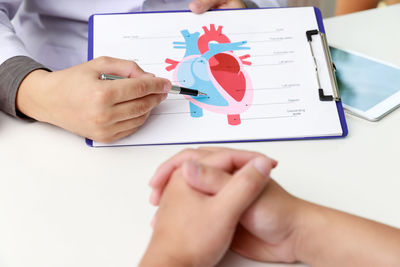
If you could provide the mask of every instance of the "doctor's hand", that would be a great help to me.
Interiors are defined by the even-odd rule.
[[[199,267],[206,266],[215,266],[221,259],[226,252],[230,245],[239,220],[244,212],[257,198],[268,183],[271,164],[270,160],[264,157],[257,157],[246,164],[226,181],[223,187],[212,195],[203,194],[191,188],[183,178],[193,171],[190,165],[181,167],[175,171],[166,187],[156,214],[153,234],[147,250],[141,262],[140,267],[159,266],[167,266],[184,267],[195,266]]]
[[[172,86],[169,81],[144,72],[135,62],[107,57],[100,57],[89,62],[56,72],[49,72],[42,70],[36,70],[29,74],[21,84],[17,96],[17,107],[20,112],[34,119],[56,125],[69,131],[96,141],[108,143],[135,133],[148,117],[151,110],[167,97],[167,93]],[[98,79],[101,73],[111,74],[132,79],[105,81]]]
[[[246,8],[246,6],[242,0],[195,0],[189,4],[189,7],[191,11],[197,14],[200,14],[205,12],[211,9],[225,9],[242,8]]]

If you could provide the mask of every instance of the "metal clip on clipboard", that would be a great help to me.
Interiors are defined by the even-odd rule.
[[[318,89],[320,101],[340,101],[340,99],[338,87],[335,74],[336,68],[332,61],[329,48],[326,37],[324,33],[317,30],[311,30],[306,32],[307,39],[310,47],[311,53],[312,54],[315,66],[317,80],[318,82]],[[333,91],[333,95],[325,95],[322,87],[321,86],[319,71],[317,63],[312,45],[312,35],[320,35],[322,44],[324,51],[325,59],[328,65],[329,75],[330,81],[332,85]]]

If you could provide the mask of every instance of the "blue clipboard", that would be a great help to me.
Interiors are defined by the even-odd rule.
[[[141,146],[164,145],[175,145],[198,144],[227,143],[261,142],[272,141],[282,141],[305,140],[328,139],[345,138],[348,134],[348,129],[346,121],[345,116],[344,110],[339,96],[330,101],[336,101],[336,105],[339,118],[342,130],[342,135],[328,136],[301,137],[291,138],[262,139],[246,140],[213,141],[201,142],[188,142],[166,143],[133,144],[123,145],[124,146]],[[88,23],[88,61],[92,60],[94,56],[93,48],[94,32],[94,16],[103,15],[122,15],[129,14],[152,13],[160,13],[183,12],[192,12],[189,10],[175,10],[171,11],[163,11],[141,12],[115,13],[109,13],[95,14],[90,17]],[[318,25],[318,29],[310,29],[311,34],[307,33],[307,38],[312,38],[311,35],[319,33],[325,35],[325,30],[324,26],[321,12],[318,8],[314,7],[315,14]],[[86,144],[89,146],[94,147],[93,140],[86,138]],[[208,11],[211,12],[216,12],[228,10],[236,10],[234,9],[220,9]],[[320,98],[325,97],[332,98],[332,96],[324,96],[320,88]],[[107,145],[107,147],[117,147],[122,145]],[[276,9],[274,8],[258,8],[261,9]],[[328,52],[329,54],[329,49],[327,45]],[[334,72],[333,67],[331,72]],[[335,85],[337,88],[336,81],[335,81]]]

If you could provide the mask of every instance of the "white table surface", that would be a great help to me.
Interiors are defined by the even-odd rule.
[[[52,126],[40,123],[24,123],[0,113],[0,266],[4,267],[105,266],[135,266],[143,253],[151,234],[150,221],[155,209],[148,204],[150,190],[147,185],[149,179],[159,164],[187,146],[164,146],[108,148],[96,149],[87,147],[82,138]],[[345,139],[231,144],[230,147],[263,152],[279,160],[279,166],[273,173],[273,177],[290,192],[301,198],[373,219],[395,226],[400,228],[400,174],[399,170],[400,130],[400,109],[376,124],[348,115],[349,136]],[[400,65],[400,5],[388,8],[325,20],[325,25],[330,43],[365,53]],[[286,265],[256,263],[244,259],[230,252],[220,266],[290,266]]]

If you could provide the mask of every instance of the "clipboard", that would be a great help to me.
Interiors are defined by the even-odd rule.
[[[321,14],[319,8],[309,7],[304,7],[300,8],[269,8],[238,10],[213,10],[205,14],[204,19],[203,27],[204,34],[211,32],[218,32],[223,36],[221,22],[225,16],[229,18],[244,17],[251,18],[254,14],[275,16],[284,16],[291,17],[295,14],[308,14],[309,20],[314,27],[307,28],[301,34],[301,46],[306,45],[308,51],[302,50],[304,52],[298,57],[306,59],[308,66],[313,63],[312,70],[303,73],[308,77],[308,82],[314,85],[308,86],[307,93],[313,92],[311,97],[315,102],[314,93],[319,102],[330,106],[330,120],[335,120],[335,130],[323,132],[317,131],[313,134],[312,129],[299,133],[291,128],[300,128],[304,125],[298,122],[294,123],[292,127],[286,122],[284,129],[291,129],[287,131],[283,130],[281,134],[277,133],[270,135],[246,135],[246,125],[241,120],[241,126],[229,125],[228,124],[221,126],[222,135],[218,136],[214,134],[210,135],[207,131],[196,129],[196,120],[192,108],[192,102],[186,98],[187,105],[190,105],[190,112],[185,112],[192,116],[182,119],[181,115],[174,117],[166,113],[160,113],[161,108],[154,112],[153,117],[161,117],[161,114],[168,118],[170,123],[174,120],[180,120],[180,124],[176,124],[172,132],[182,131],[183,129],[190,134],[190,128],[196,137],[191,138],[187,138],[186,134],[175,137],[173,133],[169,134],[168,138],[164,139],[158,139],[156,135],[152,136],[155,131],[165,131],[168,127],[168,123],[158,118],[155,118],[145,124],[137,133],[132,136],[111,144],[101,144],[86,138],[87,145],[95,147],[112,146],[127,146],[183,144],[194,144],[217,143],[272,141],[303,140],[333,138],[342,138],[347,136],[348,130],[335,76],[335,68],[332,62],[327,42]],[[104,41],[121,38],[120,43],[122,48],[130,41],[135,44],[135,38],[141,38],[141,34],[146,34],[146,32],[138,33],[134,30],[127,29],[126,31],[122,30],[117,35],[105,38],[99,38],[108,29],[101,30],[101,27],[115,23],[119,25],[128,24],[138,18],[138,22],[142,25],[141,19],[148,16],[150,20],[162,16],[167,19],[172,15],[177,17],[177,21],[188,22],[193,21],[193,16],[198,18],[202,16],[195,15],[187,11],[165,11],[149,12],[106,14],[96,14],[91,16],[89,20],[88,53],[88,61],[99,56],[110,56],[135,60],[140,65],[143,61],[142,59],[130,58],[123,55],[102,49],[100,43]],[[213,118],[218,114],[210,113],[206,107],[201,119],[198,120],[202,122],[200,129],[208,127],[213,130],[219,127],[222,123],[221,118]],[[259,126],[253,126],[248,130],[263,130],[264,122],[268,123],[275,119],[285,121],[286,118],[277,116],[264,121],[260,119]],[[196,30],[200,33],[199,28],[189,24],[185,27],[190,29],[182,29],[181,32],[189,33]],[[169,61],[169,57],[166,54],[163,68],[168,68],[168,62],[172,67],[175,62]],[[170,41],[176,49],[180,46],[184,46],[184,41]],[[253,88],[255,97],[251,108],[257,109],[257,105],[253,103],[258,99],[260,95],[256,95],[256,88]],[[277,34],[278,37],[271,37],[271,39],[265,41],[281,41],[288,37],[281,37]],[[163,36],[159,38],[179,37],[179,26],[174,29],[177,34],[176,36]],[[244,118],[246,123],[259,120],[257,117]],[[318,117],[315,121],[320,124],[326,124],[323,118]],[[231,33],[232,38],[239,39],[241,33]],[[285,64],[289,65],[291,60],[281,60],[281,65]],[[179,129],[180,125],[189,123],[190,127]],[[242,63],[246,63],[247,55],[242,54]],[[185,99],[171,99],[171,101],[180,102],[185,101]],[[284,89],[291,86],[295,87],[296,84],[285,84]],[[275,33],[281,33],[285,31],[278,27]],[[232,19],[226,25],[236,25]],[[223,138],[231,133],[233,137]],[[201,134],[209,136],[207,138],[202,138]],[[207,116],[210,123],[204,122]],[[279,51],[273,51],[277,53],[277,57],[280,56]],[[223,55],[219,58],[228,57],[229,55]],[[232,134],[239,130],[240,134]],[[198,105],[199,101],[192,101]],[[241,69],[247,66],[242,64]],[[222,20],[216,19],[218,15]],[[245,116],[246,111],[240,115]],[[229,27],[224,24],[224,29]],[[272,125],[280,125],[274,122]],[[231,52],[223,52],[222,53],[228,54]],[[240,127],[245,129],[236,130]],[[218,20],[214,23],[208,22]],[[292,135],[287,133],[293,131]],[[114,45],[106,44],[109,47]],[[182,62],[175,65],[184,64]],[[190,86],[181,85],[185,87],[191,87]],[[195,107],[194,111],[199,111]],[[257,66],[254,63],[252,67]],[[331,110],[334,105],[334,111]],[[145,40],[144,36],[141,40]],[[297,111],[295,107],[293,110]]]

